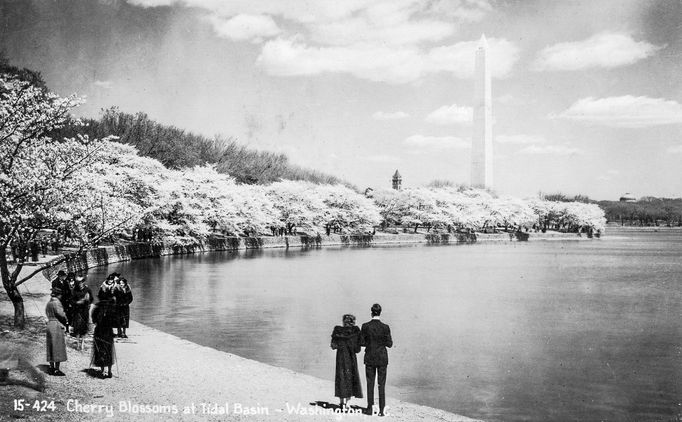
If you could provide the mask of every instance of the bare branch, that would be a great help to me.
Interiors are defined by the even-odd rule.
[[[40,272],[66,261],[69,258],[65,255],[60,258],[54,261],[50,261],[50,263],[45,265],[40,266],[36,269],[20,280],[15,283],[15,286],[19,286],[33,277]]]

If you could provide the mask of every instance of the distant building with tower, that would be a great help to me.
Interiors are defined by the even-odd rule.
[[[637,198],[633,195],[630,193],[625,193],[624,195],[620,197],[619,201],[622,202],[636,202],[637,200]]]
[[[491,79],[488,61],[488,44],[484,34],[482,35],[476,53],[475,58],[473,116],[473,130],[471,156],[471,186],[479,188],[493,188],[493,158],[492,123]]]
[[[402,177],[401,176],[397,169],[392,178],[392,188],[395,190],[401,190]]]

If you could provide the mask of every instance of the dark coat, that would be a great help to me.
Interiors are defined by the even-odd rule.
[[[386,349],[392,347],[393,343],[389,326],[376,319],[363,323],[360,335],[360,340],[361,346],[365,346],[364,364],[368,366],[388,366],[388,353]]]
[[[89,326],[89,315],[90,305],[93,301],[93,295],[89,287],[85,286],[81,289],[77,287],[73,290],[72,297],[72,310],[73,314],[72,318],[73,327],[75,335],[84,335],[88,332]]]
[[[46,328],[46,360],[49,362],[62,362],[67,360],[65,339],[64,332],[64,327],[67,323],[65,314],[60,300],[53,296],[46,306],[47,327]]]
[[[361,350],[359,342],[360,329],[357,326],[349,327],[335,326],[331,338],[331,348],[336,350],[335,396],[341,398],[362,397],[362,386],[360,380],[357,364],[357,358],[356,354]]]
[[[117,318],[117,312],[115,312],[115,303],[107,301],[100,301],[93,309],[92,315],[93,321],[96,325],[93,334],[93,351],[91,365],[100,367],[113,365],[115,358],[114,337],[113,328],[118,323]]]
[[[71,306],[71,288],[68,279],[60,280],[58,276],[52,281],[51,285],[54,290],[56,288],[61,290],[61,296],[60,301],[67,317],[67,321],[71,318],[68,318],[71,312],[70,308]]]
[[[123,328],[129,328],[130,312],[130,304],[133,300],[132,292],[129,286],[125,288],[119,286],[114,292],[119,320],[118,327]]]

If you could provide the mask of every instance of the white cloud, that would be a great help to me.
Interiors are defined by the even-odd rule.
[[[549,70],[579,70],[597,67],[610,68],[632,64],[653,55],[665,46],[658,46],[642,41],[634,41],[630,35],[615,33],[600,33],[582,41],[561,43],[546,48],[541,51],[532,65],[532,69],[540,71]]]
[[[113,82],[108,80],[104,81],[96,80],[93,84],[94,86],[105,89],[111,89],[113,86]]]
[[[406,14],[411,16],[417,14],[431,18],[438,18],[448,22],[455,20],[468,21],[480,20],[488,12],[492,10],[488,0],[438,0],[427,2],[420,0],[317,0],[313,1],[307,0],[187,0],[127,0],[132,4],[144,7],[151,7],[175,5],[200,8],[224,16],[233,16],[239,14],[266,14],[280,17],[293,21],[306,24],[310,23],[333,22],[349,18],[353,16],[367,15],[368,18],[392,18]]]
[[[675,101],[658,98],[651,98],[643,96],[638,97],[627,95],[618,97],[610,97],[599,99],[591,97],[580,99],[559,115],[550,115],[550,117],[564,119],[591,124],[595,124],[615,127],[638,128],[660,125],[682,123],[682,105]]]
[[[257,62],[268,74],[280,76],[316,75],[325,72],[349,74],[361,79],[399,84],[413,82],[435,72],[449,72],[459,78],[470,78],[473,73],[474,54],[478,41],[464,42],[432,48],[433,44],[452,36],[462,21],[477,21],[492,9],[488,0],[343,0],[257,0],[130,0],[132,4],[147,7],[170,5],[181,7],[192,7],[204,10],[218,35],[237,41],[249,40],[256,42],[278,35],[278,39],[272,40],[264,45]],[[490,39],[490,54],[494,77],[506,77],[518,57],[518,50],[514,44],[504,40]]]
[[[460,78],[472,78],[475,51],[478,41],[462,42],[445,47],[437,47],[425,53],[417,47],[406,47],[396,48],[381,44],[367,44],[347,46],[311,46],[301,42],[301,36],[291,39],[279,38],[266,42],[257,60],[258,64],[270,74],[280,76],[292,76],[313,75],[326,72],[335,73],[347,73],[361,79],[398,84],[414,82],[427,75],[440,72],[450,72],[454,76]],[[489,43],[491,47],[491,61],[495,62],[493,76],[500,77],[507,76],[518,57],[518,48],[508,41],[492,39]]]
[[[169,6],[177,2],[174,0],[127,0],[129,4],[130,4],[147,8],[150,7]]]
[[[501,135],[495,135],[495,140],[497,143],[510,144],[515,144],[522,145],[544,143],[546,142],[546,139],[541,136],[535,135],[526,135],[522,134],[512,135]]]
[[[448,106],[443,106],[428,114],[425,119],[426,122],[442,125],[457,124],[471,124],[473,117],[473,110],[471,107],[463,106],[458,106],[456,103]]]
[[[264,38],[272,37],[279,34],[281,31],[275,22],[270,16],[260,15],[251,15],[241,14],[226,20],[220,16],[214,15],[209,18],[216,32],[219,36],[237,41],[260,41]]]
[[[388,112],[378,111],[374,113],[373,112],[372,118],[376,120],[392,120],[403,119],[409,117],[409,114],[401,111],[393,112]]]
[[[427,41],[431,42],[440,41],[454,33],[454,26],[444,22],[429,20],[425,20],[414,22],[407,21],[384,26],[378,26],[361,19],[352,19],[328,24],[319,24],[311,28],[312,37],[315,41],[329,45],[379,44],[400,46],[414,44]]]
[[[362,158],[363,160],[376,163],[397,163],[401,161],[402,160],[398,157],[390,155],[370,155],[372,156],[367,156]]]
[[[462,1],[442,0],[433,0],[428,6],[428,10],[434,14],[440,16],[444,16],[470,22],[475,22],[480,21],[484,17],[486,13],[492,10],[490,3],[486,0],[466,0]]]
[[[470,148],[471,144],[470,141],[461,138],[450,136],[437,137],[435,136],[427,136],[416,134],[405,139],[403,143],[408,146],[420,148],[435,149],[459,149]]]
[[[551,155],[564,156],[581,154],[584,152],[577,148],[571,147],[567,145],[544,145],[540,146],[536,145],[530,145],[516,152],[516,154],[523,155]]]
[[[672,146],[667,149],[667,152],[673,154],[682,154],[682,144],[678,145]]]
[[[323,47],[314,47],[305,45],[294,40],[288,40],[280,38],[266,42],[257,60],[257,64],[264,68],[268,73],[278,76],[290,76],[313,75],[325,72],[350,74],[356,77],[373,81],[398,84],[416,81],[423,73],[423,66],[419,59],[419,53],[412,49],[400,49],[396,50],[385,46]]]
[[[302,23],[330,21],[346,18],[359,11],[366,8],[374,2],[370,0],[347,0],[343,1],[331,0],[317,0],[313,1],[305,0],[228,0],[127,0],[132,4],[144,7],[150,7],[174,5],[199,8],[226,17],[242,14],[281,16],[286,19]]]

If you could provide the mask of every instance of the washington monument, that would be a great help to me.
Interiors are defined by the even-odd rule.
[[[473,117],[472,155],[471,172],[471,186],[481,188],[493,188],[493,159],[492,126],[491,83],[490,70],[487,57],[488,47],[486,37],[482,34],[476,53],[475,59]]]

